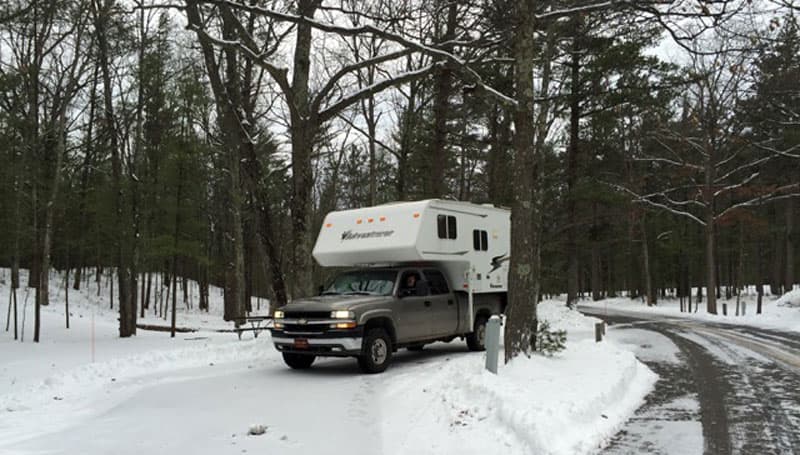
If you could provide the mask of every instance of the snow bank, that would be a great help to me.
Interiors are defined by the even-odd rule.
[[[788,292],[781,297],[775,302],[777,306],[792,307],[800,307],[800,289],[799,289]]]
[[[0,418],[6,413],[29,410],[56,400],[61,400],[89,395],[92,388],[99,388],[115,382],[121,382],[147,375],[156,375],[176,370],[226,364],[232,362],[257,360],[264,357],[264,352],[270,348],[271,342],[268,335],[256,340],[215,343],[207,341],[194,346],[167,350],[151,351],[127,357],[117,357],[104,362],[90,363],[25,384],[11,384],[0,397]]]
[[[438,370],[411,371],[388,381],[381,408],[392,410],[383,416],[384,453],[439,454],[443,453],[574,454],[594,452],[606,442],[639,406],[658,378],[632,354],[611,342],[596,343],[590,337],[595,320],[566,309],[561,302],[540,303],[540,317],[549,321],[554,329],[569,330],[567,349],[553,357],[518,358],[501,368],[497,376],[483,369],[484,356],[459,357],[448,362]]]

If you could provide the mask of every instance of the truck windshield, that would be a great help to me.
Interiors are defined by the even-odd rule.
[[[321,294],[325,295],[378,295],[387,296],[392,295],[394,285],[396,280],[397,272],[388,270],[377,270],[373,271],[359,271],[347,272],[337,276],[330,286]]]

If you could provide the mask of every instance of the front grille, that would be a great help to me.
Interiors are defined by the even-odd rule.
[[[323,312],[308,312],[290,311],[285,313],[284,317],[288,319],[305,319],[309,320],[314,319],[330,319],[331,311]]]
[[[295,333],[312,333],[317,334],[326,332],[330,327],[326,324],[301,325],[299,324],[284,324],[284,332]]]

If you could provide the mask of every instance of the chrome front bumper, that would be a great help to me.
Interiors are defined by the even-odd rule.
[[[331,348],[335,352],[352,352],[361,350],[363,338],[307,338],[308,345],[312,347],[323,348]],[[279,351],[283,351],[283,348],[291,349],[294,344],[294,338],[282,337],[277,337],[273,336],[272,340]]]

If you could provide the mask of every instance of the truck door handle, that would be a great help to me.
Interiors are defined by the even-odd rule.
[[[431,301],[424,301],[424,305],[427,307],[430,307],[431,305]]]

